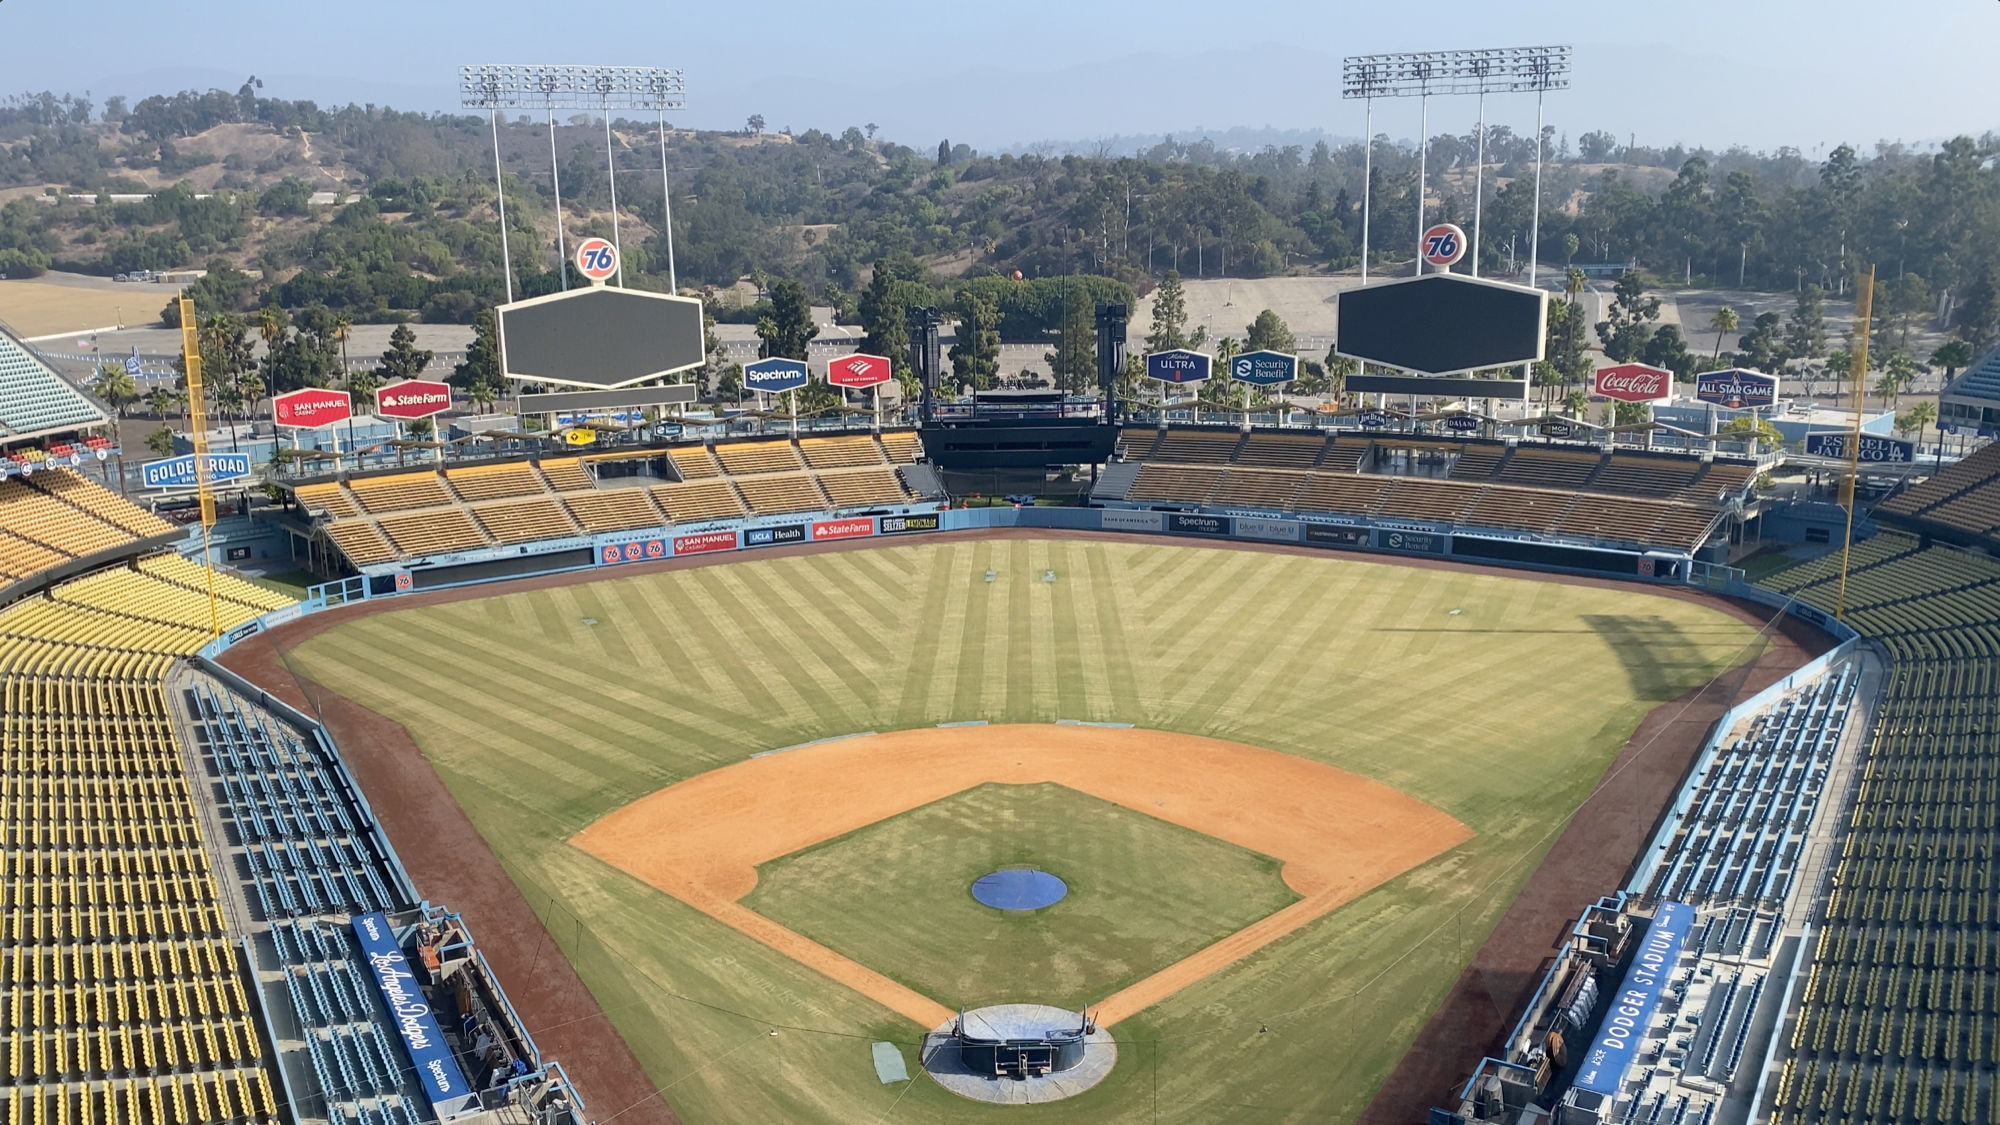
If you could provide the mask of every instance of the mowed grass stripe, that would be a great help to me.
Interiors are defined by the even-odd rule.
[[[1650,704],[1635,692],[1678,693],[1742,654],[1751,631],[1702,607],[1625,591],[1555,586],[1532,578],[1421,570],[1339,556],[1280,556],[1137,538],[1117,541],[963,540],[754,561],[785,593],[728,580],[741,563],[592,583],[565,603],[538,592],[379,615],[334,629],[297,651],[305,673],[408,725],[647,1067],[689,1124],[895,1120],[903,1125],[1007,1125],[1020,1111],[972,1106],[925,1082],[886,1088],[867,1065],[866,1040],[912,1041],[917,1031],[850,992],[668,898],[580,859],[565,841],[576,828],[676,778],[811,737],[1032,712],[1184,729],[1301,754],[1391,784],[1459,816],[1478,834],[1456,849],[1126,1022],[1130,1055],[1097,1092],[1034,1112],[1042,1125],[1152,1125],[1152,1063],[1157,1060],[1163,1121],[1351,1120],[1534,867],[1534,858]],[[930,905],[923,888],[862,909],[922,922]],[[870,574],[867,592],[812,602],[814,588]],[[812,691],[765,687],[760,677],[796,675]],[[525,708],[549,710],[551,724],[514,723]],[[1449,942],[1418,943],[1455,916]],[[988,563],[1003,575],[1001,591],[982,581]]]

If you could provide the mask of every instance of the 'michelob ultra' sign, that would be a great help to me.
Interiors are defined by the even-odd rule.
[[[384,913],[376,912],[355,917],[350,924],[364,951],[369,974],[392,1015],[392,1022],[430,1102],[441,1110],[438,1116],[443,1119],[473,1095],[445,1040],[420,985]]]

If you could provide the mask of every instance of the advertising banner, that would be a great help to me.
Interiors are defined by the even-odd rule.
[[[1303,541],[1309,544],[1355,548],[1366,548],[1370,542],[1370,530],[1365,528],[1341,527],[1310,523],[1303,525]]]
[[[811,527],[811,540],[817,542],[872,536],[875,532],[874,521],[870,518],[854,518],[813,523]]]
[[[273,400],[273,416],[275,425],[288,428],[320,428],[349,419],[352,415],[352,401],[347,392],[315,388],[307,388],[277,396]]]
[[[1176,534],[1221,537],[1232,535],[1233,518],[1182,513],[1166,513],[1165,527],[1168,532]]]
[[[1909,464],[1914,461],[1915,447],[1911,441],[1882,437],[1864,433],[1859,437],[1858,460],[1863,463],[1886,463]],[[1849,459],[1849,432],[1808,433],[1805,443],[1805,452],[1810,455],[1839,459]]]
[[[1212,356],[1187,349],[1172,349],[1166,351],[1151,353],[1146,356],[1146,377],[1157,381],[1181,384],[1205,381],[1210,378],[1212,367]]]
[[[743,533],[743,545],[747,547],[776,545],[802,542],[806,541],[808,527],[804,524],[792,524],[767,527],[747,528]]]
[[[147,488],[195,487],[197,483],[196,460],[192,453],[148,463],[142,466],[142,483]],[[220,484],[249,476],[251,472],[251,457],[246,453],[209,453],[207,464],[207,476],[210,484]]]
[[[1778,378],[1743,368],[1696,374],[1697,400],[1733,408],[1753,408],[1770,406],[1775,402],[1778,388]]]
[[[809,373],[806,362],[785,358],[767,358],[746,365],[743,370],[743,383],[748,390],[759,392],[774,393],[798,389],[806,385]]]
[[[1162,513],[1151,511],[1143,511],[1108,509],[1102,512],[1100,526],[1107,530],[1148,531],[1157,532],[1162,529]]]
[[[407,380],[376,389],[376,413],[381,416],[402,419],[424,418],[445,412],[452,407],[451,389],[448,383],[422,380]]]
[[[1444,429],[1453,433],[1474,433],[1480,428],[1480,419],[1471,415],[1454,415],[1443,420]]]
[[[1298,356],[1269,350],[1260,350],[1240,354],[1232,358],[1229,367],[1229,377],[1234,381],[1260,386],[1272,386],[1291,382],[1296,379],[1299,363]]]
[[[598,553],[599,565],[616,565],[665,558],[668,554],[665,539],[655,538],[602,546]]]
[[[1382,549],[1418,553],[1443,554],[1447,550],[1449,537],[1441,534],[1413,532],[1379,528],[1375,530],[1376,546]]]
[[[828,382],[835,386],[850,388],[866,388],[888,382],[892,376],[892,362],[886,357],[859,353],[828,360],[827,374]]]
[[[421,987],[383,912],[375,912],[355,917],[350,923],[366,957],[369,975],[390,1012],[397,1035],[431,1104],[445,1109],[438,1117],[446,1120],[472,1093],[439,1027]]]
[[[940,517],[934,513],[902,516],[885,516],[880,518],[880,531],[883,535],[935,531],[940,528]]]
[[[1565,421],[1543,421],[1538,427],[1540,433],[1546,437],[1564,439],[1568,439],[1580,436],[1580,425]]]
[[[1618,990],[1611,997],[1608,1011],[1582,1062],[1573,1085],[1612,1098],[1620,1092],[1625,1075],[1646,1037],[1648,1019],[1674,969],[1694,919],[1694,910],[1683,903],[1662,902]]]
[[[1273,541],[1296,542],[1301,539],[1301,524],[1295,521],[1240,517],[1235,517],[1235,532],[1239,537]]]
[[[696,533],[675,537],[673,541],[673,554],[678,555],[692,554],[735,549],[738,544],[738,533],[733,530]]]
[[[1672,396],[1672,371],[1643,364],[1629,363],[1599,369],[1594,372],[1591,393],[1595,396],[1630,403],[1664,401]]]
[[[1384,413],[1374,411],[1362,412],[1358,417],[1359,424],[1366,428],[1382,428],[1390,425],[1393,420],[1391,416]]]

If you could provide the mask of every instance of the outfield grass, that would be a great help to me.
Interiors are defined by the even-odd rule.
[[[687,1122],[1179,1122],[1352,1121],[1645,712],[1760,650],[1755,630],[1705,607],[1628,590],[1575,587],[1497,572],[1471,574],[1326,557],[1255,554],[1159,541],[1003,540],[937,542],[759,560],[378,614],[321,633],[295,654],[314,678],[407,725]],[[1323,761],[1398,788],[1457,817],[1476,837],[1117,1027],[1121,1062],[1104,1084],[1083,1097],[1030,1111],[976,1107],[924,1081],[883,1087],[869,1064],[869,1039],[900,1041],[912,1062],[920,1028],[567,845],[574,832],[637,797],[750,754],[840,734],[976,719],[1034,723],[1058,718],[1124,722],[1250,743]]]
[[[1278,860],[1061,786],[986,784],[760,866],[757,883],[745,905],[953,1009],[1016,1001],[1030,991],[1035,1001],[1073,1008],[1095,1002],[1299,899],[1282,881]],[[970,894],[971,882],[1003,866],[1036,866],[1064,880],[1070,893],[1049,908],[1009,913],[979,904]]]

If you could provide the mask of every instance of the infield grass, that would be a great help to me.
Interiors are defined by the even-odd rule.
[[[320,634],[294,653],[310,676],[407,726],[686,1122],[1185,1122],[1350,1121],[1359,1113],[1645,712],[1762,651],[1756,631],[1707,607],[1633,591],[1570,586],[1519,576],[1132,541],[948,540],[716,565],[372,615]],[[1076,1099],[1030,1110],[975,1106],[927,1082],[880,1085],[868,1060],[871,1039],[898,1041],[913,1069],[920,1028],[567,844],[574,832],[642,795],[754,753],[837,735],[956,721],[1039,722],[1061,719],[1123,722],[1227,739],[1306,756],[1398,788],[1468,824],[1476,837],[1115,1027],[1121,1061],[1103,1085]],[[909,901],[880,903],[879,915],[924,914],[963,886],[913,882]],[[1161,920],[1133,918],[1130,941],[1157,941]]]
[[[1300,898],[1283,883],[1278,860],[1058,785],[983,785],[759,866],[757,885],[743,904],[952,1008],[972,1008],[1034,996],[1036,1002],[1074,1008],[1095,1002]],[[1035,866],[1065,880],[1069,893],[1054,905],[1035,911],[1001,911],[978,903],[970,893],[973,881],[1003,866]]]

